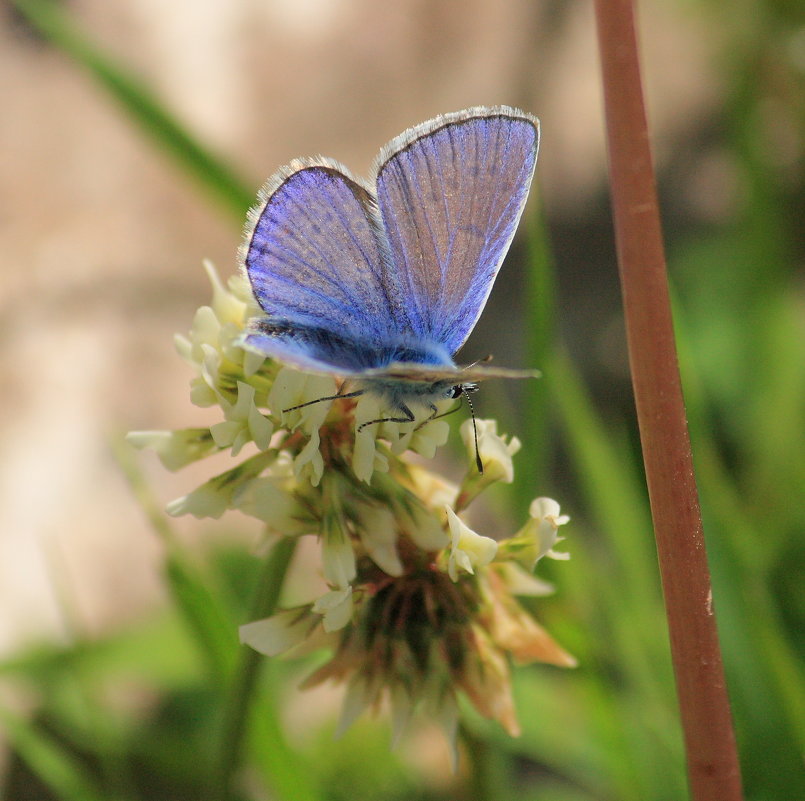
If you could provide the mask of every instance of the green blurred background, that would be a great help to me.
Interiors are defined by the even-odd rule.
[[[584,1],[481,0],[378,3],[368,0],[78,0],[56,4],[20,0],[3,4],[0,25],[0,233],[4,263],[0,299],[4,387],[0,425],[0,787],[8,801],[60,799],[522,799],[530,801],[673,801],[687,797],[663,611],[629,384],[610,215],[592,7]],[[389,754],[387,722],[363,720],[339,742],[332,738],[338,690],[296,691],[307,665],[277,664],[265,669],[252,705],[242,767],[230,792],[210,778],[240,663],[235,627],[246,620],[260,566],[253,520],[164,522],[158,509],[211,474],[208,463],[170,476],[151,458],[135,459],[118,441],[126,429],[185,427],[213,422],[187,399],[188,371],[172,350],[171,337],[208,298],[201,258],[231,274],[245,210],[262,181],[294,156],[325,153],[364,174],[379,146],[411,124],[473,104],[515,104],[540,116],[543,128],[537,190],[487,309],[461,358],[496,353],[500,364],[541,367],[544,379],[527,387],[485,386],[477,410],[523,440],[516,485],[489,497],[482,533],[511,533],[534,495],[551,494],[573,518],[566,544],[574,559],[544,567],[558,593],[535,606],[536,615],[581,661],[572,673],[539,666],[516,671],[516,695],[525,733],[517,741],[470,715],[463,767],[452,776],[440,736],[425,725]],[[804,274],[805,13],[798,2],[651,1],[640,5],[645,81],[675,302],[680,352],[725,661],[748,799],[805,799],[805,501],[805,291]],[[457,450],[444,469],[458,476],[462,457]]]

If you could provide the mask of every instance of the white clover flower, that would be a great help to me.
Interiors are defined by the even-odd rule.
[[[372,561],[387,574],[396,577],[403,574],[403,566],[397,548],[398,531],[397,530],[398,522],[392,510],[386,507],[378,505],[365,505],[360,512],[360,521],[359,535],[362,543]]]
[[[515,596],[542,597],[555,593],[555,587],[550,583],[536,576],[531,572],[527,571],[519,562],[509,561],[507,562],[500,562],[495,565],[495,569],[505,583],[510,593]]]
[[[545,497],[539,497],[532,502],[529,509],[530,521],[536,524],[535,538],[539,544],[537,559],[547,556],[554,559],[565,560],[570,558],[569,554],[554,551],[553,546],[563,538],[558,535],[559,527],[568,523],[570,519],[569,516],[560,514],[560,505],[555,500]]]
[[[166,507],[167,514],[175,517],[190,514],[197,518],[208,518],[219,519],[231,504],[231,493],[227,487],[223,487],[215,480],[210,480],[186,495],[169,502]]]
[[[416,496],[426,505],[435,509],[441,509],[446,505],[450,505],[453,509],[459,489],[456,484],[424,467],[412,464],[408,466],[407,473]]]
[[[474,428],[472,419],[465,421],[459,429],[470,461],[474,465],[476,456],[475,432],[477,429],[477,453],[483,467],[482,474],[473,468],[468,472],[460,488],[457,504],[458,508],[464,508],[487,487],[496,482],[511,483],[514,477],[513,455],[521,449],[520,440],[513,436],[507,441],[505,437],[497,433],[497,420],[476,419]]]
[[[213,289],[213,296],[210,306],[217,320],[223,325],[227,323],[233,323],[242,329],[247,319],[256,312],[256,304],[253,300],[250,302],[232,290],[233,285],[241,289],[244,280],[239,276],[234,276],[229,280],[227,288],[224,286],[214,265],[208,260],[203,260],[203,266]],[[250,289],[247,295],[252,296]]]
[[[308,442],[293,461],[293,467],[295,476],[300,483],[309,483],[316,488],[320,482],[324,472],[324,460],[320,450],[320,437],[317,429],[311,432]]]
[[[502,542],[500,556],[516,560],[531,572],[538,561],[544,557],[560,560],[566,560],[570,558],[569,554],[553,550],[554,546],[563,538],[558,535],[558,528],[571,520],[567,515],[560,514],[560,506],[555,500],[544,497],[534,499],[529,509],[530,519],[522,529],[513,537]]]
[[[260,450],[266,450],[269,446],[273,428],[271,421],[260,412],[254,402],[255,388],[241,381],[237,381],[237,401],[234,405],[221,397],[221,406],[227,420],[210,426],[210,432],[217,446],[221,448],[231,447],[231,454],[235,457],[246,443],[253,441]]]
[[[433,458],[437,449],[446,443],[449,435],[450,427],[446,421],[437,419],[427,420],[433,412],[423,407],[420,414],[413,423],[388,423],[382,425],[395,428],[390,431],[384,430],[384,435],[388,436],[393,454],[401,454],[407,450],[415,452],[428,459]]]
[[[179,334],[175,335],[174,340],[177,350],[181,356],[193,366],[199,366],[203,360],[204,355],[201,349],[204,344],[217,349],[219,343],[221,324],[210,306],[202,306],[196,311],[191,328],[189,338]]]
[[[302,643],[311,633],[318,623],[319,618],[312,616],[308,608],[304,607],[300,609],[285,610],[269,617],[240,626],[239,631],[240,642],[247,645],[268,656],[276,656]]]
[[[505,483],[512,483],[514,476],[512,457],[521,449],[521,441],[516,437],[510,437],[508,443],[504,436],[497,434],[497,421],[493,419],[475,419],[475,428],[477,432],[478,452],[484,467],[484,475],[489,477],[490,481],[501,481]],[[470,460],[475,461],[475,435],[472,420],[467,420],[460,426],[460,433]]]
[[[209,430],[205,428],[193,428],[174,431],[137,431],[129,432],[126,436],[126,440],[135,447],[139,449],[150,448],[156,452],[163,466],[170,471],[175,471],[216,451],[217,447]]]
[[[249,302],[243,298],[242,279],[230,280],[228,288],[223,285],[211,262],[205,262],[205,267],[213,289],[212,305],[200,307],[196,312],[189,336],[176,335],[175,342],[178,353],[200,373],[191,382],[191,401],[196,405],[204,407],[212,406],[219,402],[221,391],[233,391],[238,377],[248,378],[255,374],[265,362],[264,356],[245,351],[239,344],[243,330],[249,318],[254,314],[256,306],[254,301]]]
[[[261,316],[263,312],[258,303],[255,297],[250,283],[247,277],[241,272],[235,272],[227,279],[226,286],[226,290],[236,299],[242,301],[245,305],[245,313],[242,319],[244,323],[255,317]],[[207,259],[204,264],[211,264]]]
[[[409,449],[427,458],[433,458],[437,448],[446,443],[449,433],[449,425],[443,420],[428,420],[433,411],[421,405],[411,404],[411,410],[415,417],[415,421],[402,423],[389,421],[364,425],[368,422],[390,417],[395,414],[384,405],[382,398],[368,392],[358,398],[354,412],[355,426],[355,444],[352,464],[353,470],[359,479],[369,483],[374,472],[389,472],[389,459],[377,445],[379,439],[388,442],[392,454],[399,455]]]
[[[325,578],[330,585],[340,588],[345,588],[354,580],[357,574],[354,548],[350,539],[339,522],[325,510],[325,517],[322,523],[321,549],[323,570]]]
[[[234,468],[212,478],[188,494],[172,501],[167,505],[166,510],[171,516],[190,514],[198,518],[209,517],[218,519],[227,509],[235,507],[234,496],[268,466],[272,455],[265,453],[261,453],[249,458]]]
[[[381,418],[382,414],[379,399],[370,392],[358,398],[354,413],[355,439],[353,451],[352,466],[353,471],[358,479],[367,483],[371,481],[374,471],[387,472],[389,468],[389,459],[377,448],[376,441],[380,433],[380,424],[364,425],[369,421]]]
[[[268,396],[268,405],[274,415],[282,420],[284,425],[290,430],[300,429],[307,434],[315,433],[322,426],[332,405],[332,401],[316,402],[302,408],[292,408],[335,395],[337,390],[335,382],[331,377],[303,373],[290,367],[282,367],[277,373]]]
[[[260,476],[242,486],[233,496],[233,505],[240,511],[266,523],[269,533],[281,536],[296,536],[316,532],[317,522],[300,503],[293,491],[282,486],[282,482],[271,476]]]
[[[352,597],[352,586],[341,589],[331,590],[317,600],[312,607],[312,611],[323,616],[322,624],[325,631],[329,633],[342,629],[351,621],[353,608]]]
[[[448,574],[454,582],[458,581],[458,569],[474,574],[474,567],[481,567],[490,563],[497,553],[498,545],[495,540],[478,534],[464,524],[449,506],[445,506],[451,537],[451,549],[448,562]]]
[[[435,512],[419,503],[410,503],[397,511],[405,531],[418,548],[428,552],[436,552],[447,546],[450,542],[450,538],[444,529],[441,521],[437,516]]]
[[[539,660],[569,667],[574,662],[514,597],[545,595],[553,589],[530,572],[541,557],[566,558],[555,550],[559,527],[568,521],[555,501],[539,497],[531,506],[529,522],[513,537],[500,543],[471,530],[458,515],[489,483],[513,481],[513,459],[520,441],[499,435],[495,420],[476,420],[482,475],[472,467],[460,488],[421,463],[410,461],[411,450],[429,459],[447,438],[448,422],[429,418],[433,410],[411,406],[414,422],[362,424],[394,415],[381,398],[369,392],[355,399],[332,399],[340,385],[330,376],[305,374],[242,347],[247,320],[262,314],[244,277],[235,275],[225,285],[208,262],[212,301],[197,311],[188,337],[177,337],[177,348],[194,369],[190,399],[201,406],[219,406],[223,415],[212,427],[173,432],[133,432],[129,439],[135,447],[153,447],[167,468],[175,469],[225,448],[235,457],[251,441],[258,452],[168,505],[169,514],[217,517],[234,508],[264,523],[272,538],[315,535],[321,553],[321,571],[329,589],[314,602],[240,627],[241,641],[267,655],[331,648],[331,658],[305,681],[303,688],[330,679],[348,686],[338,730],[343,731],[361,712],[390,702],[396,743],[416,708],[422,708],[444,729],[455,762],[460,691],[482,715],[496,719],[512,734],[517,726],[510,691],[510,660]],[[475,462],[475,434],[470,420],[460,427],[471,463]]]

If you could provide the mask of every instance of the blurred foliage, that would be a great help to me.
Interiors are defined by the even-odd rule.
[[[558,594],[540,602],[541,620],[580,660],[581,668],[569,674],[544,667],[519,670],[515,686],[525,734],[515,741],[468,713],[465,735],[472,775],[432,780],[411,770],[410,760],[388,751],[385,725],[365,721],[334,742],[328,717],[310,735],[287,741],[282,716],[299,667],[244,657],[235,640],[235,626],[250,618],[249,599],[265,610],[276,599],[260,599],[259,563],[241,550],[212,548],[190,555],[177,545],[143,488],[132,478],[167,548],[165,575],[173,604],[136,626],[91,642],[76,633],[72,645],[32,650],[0,664],[0,674],[19,702],[0,711],[11,753],[3,794],[8,801],[63,799],[346,799],[521,799],[525,801],[675,801],[686,796],[683,758],[653,538],[633,420],[610,408],[604,414],[554,336],[554,277],[546,232],[536,214],[527,227],[531,260],[529,362],[541,365],[546,377],[505,427],[523,436],[519,483],[502,502],[523,505],[538,487],[572,508],[571,564],[549,566]],[[805,639],[805,539],[805,458],[805,300],[802,283],[805,111],[802,10],[796,3],[690,4],[719,28],[727,97],[712,117],[739,193],[728,219],[669,233],[669,254],[675,286],[679,343],[723,648],[748,800],[805,799]],[[190,172],[230,210],[242,209],[250,199],[237,179],[179,126],[148,92],[75,30],[58,8],[41,0],[16,0],[18,8],[47,38],[88,69],[165,153]],[[781,127],[797,147],[785,158],[774,145]],[[562,463],[571,482],[551,487],[555,464]],[[233,744],[231,733],[243,729],[241,760]]]

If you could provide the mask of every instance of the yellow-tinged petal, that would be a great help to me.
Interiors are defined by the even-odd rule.
[[[481,458],[484,468],[484,474],[491,481],[502,481],[506,483],[512,483],[514,476],[512,457],[521,449],[521,442],[515,437],[511,437],[509,441],[497,433],[497,421],[493,419],[476,419],[474,428],[472,420],[467,420],[461,425],[460,432],[470,460],[474,465],[475,459],[475,430],[477,430],[478,453]]]
[[[453,581],[458,581],[458,570],[460,569],[472,574],[475,568],[487,565],[495,558],[498,546],[495,540],[478,534],[464,524],[449,506],[445,506],[451,537],[451,551],[448,563],[448,574]]]
[[[214,265],[208,260],[204,260],[203,265],[213,289],[213,296],[211,307],[219,321],[223,324],[229,322],[235,323],[242,328],[245,324],[247,312],[247,304],[232,293],[229,288],[224,286]]]
[[[468,420],[463,423],[460,430],[472,466],[469,470],[460,488],[457,504],[463,509],[486,488],[495,482],[511,483],[514,477],[513,456],[521,447],[520,441],[514,436],[509,441],[497,433],[497,421],[493,420],[476,419],[473,425],[473,420]],[[477,454],[483,466],[482,474],[476,468],[476,449],[475,434],[477,430]]]
[[[559,526],[566,524],[570,518],[561,514],[559,504],[551,498],[537,498],[532,503],[529,510],[530,518],[523,528],[513,537],[501,542],[500,557],[514,559],[524,566],[527,570],[532,571],[539,560],[545,557],[561,560],[570,559],[569,554],[555,551],[554,547],[562,538],[558,533]]]
[[[336,393],[335,381],[329,376],[307,374],[288,367],[283,367],[277,373],[268,396],[268,406],[275,417],[283,419],[283,423],[289,430],[300,429],[309,434],[319,429],[324,422],[332,404],[331,400],[323,401],[319,399],[330,397]],[[311,404],[302,408],[293,408],[307,403]]]

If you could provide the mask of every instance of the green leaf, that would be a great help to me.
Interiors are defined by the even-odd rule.
[[[53,790],[54,794],[65,801],[109,801],[84,766],[70,755],[48,736],[39,730],[34,723],[5,709],[0,708],[0,719],[9,742],[19,756],[39,779]]]

